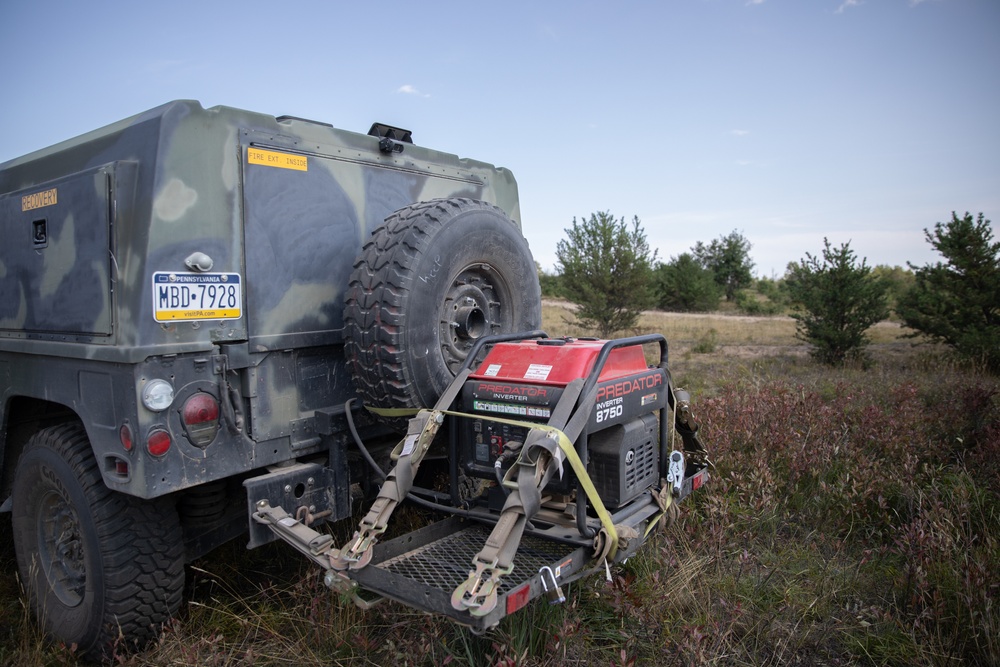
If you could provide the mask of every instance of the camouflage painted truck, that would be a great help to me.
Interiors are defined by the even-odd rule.
[[[364,589],[484,630],[542,593],[558,600],[562,584],[628,557],[706,475],[707,461],[689,414],[686,394],[673,390],[660,335],[613,341],[550,339],[540,330],[540,296],[535,264],[522,233],[516,184],[509,170],[413,145],[409,131],[376,123],[366,135],[344,131],[324,123],[176,101],[0,166],[0,509],[10,513],[17,561],[33,610],[48,633],[98,657],[120,636],[136,646],[151,638],[181,603],[186,563],[243,534],[252,548],[280,537],[323,568],[328,586],[355,595]],[[392,540],[384,539],[393,509],[407,498],[450,518]],[[359,499],[371,504],[353,537],[340,547],[319,524],[346,519]],[[659,362],[649,367],[644,355],[651,347]]]

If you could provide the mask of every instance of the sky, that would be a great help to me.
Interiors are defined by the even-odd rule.
[[[867,265],[920,266],[940,260],[923,231],[967,211],[1000,223],[1000,0],[681,0],[594,2],[559,0],[488,2],[297,2],[0,0],[0,163],[175,99],[304,117],[365,133],[374,120],[412,130],[415,143],[510,168],[519,184],[523,228],[535,258],[547,272],[557,270],[556,248],[568,227],[600,210],[630,221],[635,215],[662,262],[737,230],[750,241],[757,276],[783,277],[788,263],[821,253],[825,237],[836,247],[846,242]]]

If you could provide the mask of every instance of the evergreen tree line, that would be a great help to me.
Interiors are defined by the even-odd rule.
[[[605,337],[634,328],[642,311],[650,308],[679,312],[707,312],[726,308],[752,315],[788,314],[797,321],[797,336],[808,343],[816,360],[834,365],[861,356],[868,341],[866,330],[892,313],[917,336],[945,344],[993,372],[1000,372],[1000,242],[994,241],[990,222],[980,213],[976,219],[969,213],[924,230],[926,240],[942,258],[925,266],[892,267],[868,265],[865,257],[859,260],[848,242],[834,248],[827,239],[817,256],[807,252],[801,260],[789,263],[783,278],[754,278],[750,241],[737,229],[708,243],[698,242],[687,252],[660,262],[657,250],[650,247],[638,216],[629,223],[606,212],[597,212],[581,220],[575,218],[557,247],[557,270],[553,275],[538,270],[544,296],[564,298],[578,305],[577,322]]]

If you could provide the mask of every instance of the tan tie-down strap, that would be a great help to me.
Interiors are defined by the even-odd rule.
[[[484,547],[474,559],[469,578],[455,590],[452,596],[452,606],[459,610],[467,609],[473,616],[486,616],[497,605],[500,576],[510,573],[526,522],[540,509],[541,491],[554,474],[553,462],[561,477],[563,461],[568,460],[603,526],[595,542],[595,549],[602,558],[613,558],[618,548],[619,532],[587,472],[568,434],[579,435],[590,418],[590,410],[585,407],[594,404],[596,388],[583,401],[563,431],[554,426],[501,418],[489,417],[491,421],[530,429],[518,461],[508,472],[504,481],[508,482],[516,469],[516,487],[508,497],[501,514]],[[483,417],[449,412],[459,416]]]
[[[392,457],[397,462],[388,474],[374,502],[352,538],[342,549],[331,552],[330,563],[334,569],[360,569],[370,562],[375,544],[379,536],[386,531],[389,519],[394,510],[403,500],[412,488],[416,471],[433,441],[443,422],[444,415],[438,410],[421,410],[418,415],[410,420],[407,434],[393,450]]]
[[[452,404],[472,371],[465,369],[459,373],[438,400],[433,410],[421,409],[410,419],[406,436],[396,445],[390,457],[397,462],[389,473],[376,499],[352,538],[342,549],[332,551],[330,555],[331,567],[338,570],[363,568],[371,561],[374,546],[378,540],[378,536],[385,532],[392,513],[410,491],[418,468],[444,422],[445,408]],[[410,408],[394,409],[368,408],[374,412],[388,416],[399,416],[412,413]]]

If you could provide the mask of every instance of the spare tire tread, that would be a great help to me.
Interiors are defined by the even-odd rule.
[[[512,252],[521,264],[519,273],[530,273],[510,277],[524,283],[517,297],[532,305],[520,307],[517,324],[536,329],[540,322],[540,295],[530,252],[517,227],[500,208],[485,202],[464,198],[449,198],[416,203],[391,214],[364,245],[355,263],[345,299],[345,353],[359,393],[367,404],[385,408],[404,408],[427,407],[417,396],[429,396],[428,388],[415,386],[419,382],[440,383],[440,378],[421,377],[414,369],[414,351],[408,348],[408,331],[411,335],[413,327],[435,327],[439,325],[437,314],[420,307],[417,313],[406,312],[415,299],[426,307],[425,301],[416,299],[415,289],[427,287],[416,283],[420,266],[426,267],[426,255],[441,236],[441,231],[465,214],[484,215],[494,225],[503,220],[499,227],[517,246]],[[452,280],[442,273],[434,279]],[[469,233],[476,233],[476,227],[469,227]]]

